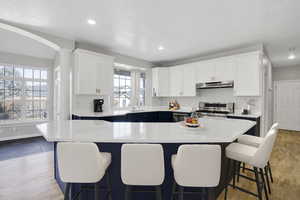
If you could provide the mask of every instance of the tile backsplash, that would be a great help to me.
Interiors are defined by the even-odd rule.
[[[167,106],[169,101],[172,100],[177,100],[180,105],[183,106],[194,107],[198,107],[198,102],[202,101],[207,102],[218,102],[225,103],[234,102],[235,104],[235,111],[240,113],[242,109],[247,107],[249,103],[251,108],[250,108],[252,113],[261,113],[261,97],[237,97],[233,95],[233,89],[231,88],[219,88],[217,89],[208,89],[201,91],[200,95],[195,97],[157,97],[153,98],[152,103],[153,106]]]

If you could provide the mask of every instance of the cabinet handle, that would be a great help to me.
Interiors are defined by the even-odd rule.
[[[153,96],[157,96],[156,93],[155,88],[153,88]]]

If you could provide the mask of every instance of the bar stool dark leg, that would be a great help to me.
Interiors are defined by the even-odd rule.
[[[184,188],[181,186],[179,186],[179,200],[184,200]]]
[[[257,187],[258,195],[259,200],[262,200],[262,193],[261,189],[259,176],[258,169],[255,167],[254,166],[255,178]]]
[[[125,188],[125,200],[130,200],[131,198],[131,193],[132,187],[128,185],[126,185]]]
[[[243,165],[243,170],[242,170],[244,174],[245,171],[245,167],[246,169],[245,164],[244,162]]]
[[[266,200],[270,199],[268,197],[268,193],[265,180],[263,169],[260,169],[260,173],[263,185],[263,187],[266,199]]]
[[[112,189],[111,182],[111,178],[109,170],[108,170],[106,175],[107,177],[106,182],[107,180],[107,184],[108,192],[107,190],[108,194],[108,199],[111,200],[112,200]]]
[[[268,188],[269,194],[271,194],[271,189],[269,179],[268,170],[266,166],[264,169],[264,171],[266,176],[266,180]]]
[[[174,200],[174,198],[176,190],[176,183],[174,179],[172,189],[171,199],[169,200]]]
[[[95,183],[94,186],[94,191],[95,189],[94,194],[94,198],[95,200],[99,200],[100,198],[100,188],[99,183]]]
[[[156,194],[156,200],[162,200],[162,195],[161,186],[155,186]]]
[[[240,174],[241,166],[241,162],[238,162],[238,169],[237,173],[238,171],[237,178],[237,182],[239,182]]]
[[[66,183],[65,191],[64,196],[64,200],[69,200],[70,191],[71,183]]]
[[[231,177],[230,173],[231,163],[231,159],[228,159],[227,166],[226,181],[225,192],[224,199],[227,200],[228,186],[228,185],[230,182],[230,177]]]
[[[271,181],[273,184],[273,179],[271,167],[270,162],[268,162],[267,165],[270,176]]]
[[[235,190],[235,186],[236,174],[236,167],[237,163],[234,159],[233,164],[233,187]]]

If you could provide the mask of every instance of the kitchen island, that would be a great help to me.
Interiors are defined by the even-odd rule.
[[[55,178],[63,191],[64,186],[59,177],[59,173],[56,160],[56,146],[57,142],[71,141],[74,142],[95,142],[101,151],[112,153],[112,162],[109,168],[112,180],[112,196],[114,200],[124,200],[124,186],[122,183],[120,173],[120,164],[121,146],[125,143],[159,143],[163,145],[165,161],[165,179],[163,183],[163,199],[170,200],[171,188],[173,181],[173,172],[171,166],[171,155],[176,153],[179,146],[183,144],[219,144],[222,149],[222,167],[220,183],[218,187],[210,189],[209,193],[214,195],[205,196],[205,199],[215,199],[223,190],[225,183],[227,160],[224,155],[226,146],[237,139],[240,135],[244,134],[256,124],[253,121],[221,118],[200,118],[201,128],[193,129],[182,126],[181,122],[175,123],[143,123],[129,122],[115,123],[99,120],[79,120],[50,122],[37,125],[38,129],[40,130],[47,141],[54,142],[54,160]],[[133,196],[136,199],[153,199],[153,195],[146,193],[139,193]],[[88,200],[93,198],[93,192],[85,192],[83,199]],[[73,193],[79,190],[81,184],[77,184],[73,189]]]

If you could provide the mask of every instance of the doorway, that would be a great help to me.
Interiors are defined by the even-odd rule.
[[[274,120],[278,122],[279,124],[279,128],[282,129],[300,131],[300,80],[287,80],[283,81],[275,81],[274,84],[275,91],[274,92]]]

